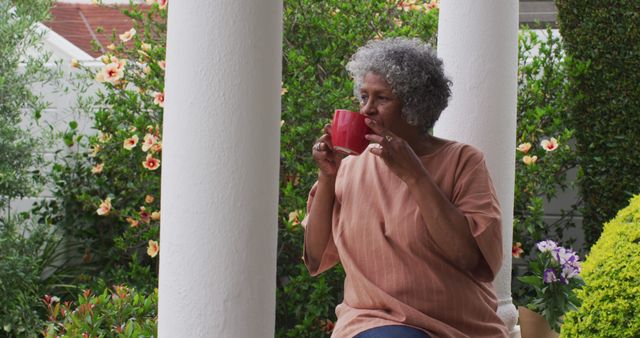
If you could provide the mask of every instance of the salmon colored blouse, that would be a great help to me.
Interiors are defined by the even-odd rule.
[[[455,265],[455,257],[448,257],[438,248],[448,243],[436,243],[430,237],[417,204],[405,183],[391,171],[381,159],[367,151],[359,156],[349,156],[343,160],[338,172],[335,186],[336,198],[333,211],[332,235],[327,243],[318,269],[309,271],[314,277],[341,262],[346,273],[343,302],[336,307],[337,320],[331,337],[351,337],[370,328],[386,325],[406,325],[420,329],[435,337],[507,337],[507,329],[496,313],[497,302],[492,282],[500,267],[502,258],[501,231],[501,213],[494,188],[481,152],[471,146],[449,140],[445,145],[433,153],[419,158],[442,191],[466,217],[469,228],[483,257],[481,264],[473,271],[466,271]],[[313,202],[315,187],[309,192],[308,211]]]

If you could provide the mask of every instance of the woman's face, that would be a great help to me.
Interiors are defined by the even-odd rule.
[[[365,75],[360,91],[360,113],[364,115],[395,134],[401,137],[405,135],[409,128],[413,128],[405,122],[401,115],[402,104],[399,98],[393,92],[391,87],[382,77],[375,73],[370,72]]]

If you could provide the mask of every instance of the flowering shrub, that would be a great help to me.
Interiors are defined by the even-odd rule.
[[[556,242],[549,240],[539,242],[536,246],[539,251],[536,258],[530,261],[531,275],[521,276],[519,280],[533,287],[536,294],[527,307],[543,316],[555,331],[559,331],[562,323],[562,318],[567,311],[577,309],[580,303],[574,291],[585,285],[580,275],[580,259],[574,251],[558,246]]]
[[[65,143],[78,152],[63,153],[53,168],[56,200],[43,204],[38,212],[50,223],[62,228],[70,241],[83,244],[80,254],[85,268],[74,282],[91,284],[95,277],[125,282],[141,291],[151,291],[157,285],[157,264],[159,252],[160,188],[162,142],[161,123],[163,114],[167,2],[146,1],[150,6],[133,5],[123,12],[132,19],[133,27],[125,32],[114,32],[112,41],[101,58],[103,65],[97,69],[83,65],[75,60],[70,61],[77,70],[77,74],[95,83],[99,88],[97,95],[84,108],[94,122],[95,134],[86,135],[77,131],[77,123],[72,122],[64,136]]]
[[[555,238],[562,239],[564,229],[572,225],[570,217],[562,217],[554,224],[548,225],[543,222],[543,200],[555,197],[559,189],[564,189],[568,186],[566,178],[567,171],[576,166],[574,151],[569,144],[574,134],[565,121],[566,107],[564,100],[567,93],[566,72],[561,39],[553,36],[550,27],[546,32],[547,37],[541,39],[534,31],[522,30],[519,36],[518,101],[517,119],[516,178],[514,200],[514,257],[529,254],[535,243],[551,235]]]
[[[544,37],[526,29],[521,31],[519,37],[518,92],[516,150],[516,174],[514,198],[513,240],[512,253],[514,258],[514,278],[512,278],[512,292],[515,303],[519,305],[527,304],[535,293],[532,288],[521,283],[517,277],[531,272],[525,263],[525,258],[531,255],[536,243],[546,238],[552,238],[566,244],[570,244],[571,240],[564,237],[565,229],[574,226],[572,218],[577,206],[562,211],[561,216],[551,224],[545,223],[544,201],[550,201],[559,191],[569,187],[567,172],[576,166],[577,161],[574,150],[570,145],[574,134],[573,129],[569,128],[566,119],[567,74],[561,40],[548,28]]]
[[[105,289],[101,295],[95,295],[89,290],[85,290],[79,297],[77,304],[69,301],[63,302],[57,297],[46,295],[43,300],[48,312],[48,321],[42,336],[49,338],[94,337],[157,337],[157,308],[158,296],[157,289],[148,296],[141,295],[134,289],[118,284],[111,289]]]

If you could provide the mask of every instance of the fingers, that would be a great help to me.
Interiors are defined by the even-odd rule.
[[[322,173],[326,175],[335,175],[342,159],[339,153],[334,153],[331,136],[331,131],[332,127],[331,124],[326,124],[323,129],[324,133],[314,144],[312,148],[312,156]]]
[[[383,147],[388,147],[390,146],[400,139],[396,137],[389,135],[385,135],[369,134],[364,137],[372,143],[376,143]]]
[[[315,147],[320,151],[332,150],[333,148],[331,137],[329,134],[325,134],[317,140],[315,144]]]
[[[323,131],[324,129],[325,134],[331,135],[332,133],[332,125],[330,123],[325,125]]]
[[[373,154],[382,157],[383,153],[383,148],[381,147],[371,147],[369,151]]]
[[[323,174],[332,176],[336,174],[341,158],[338,157],[336,153],[333,152],[332,147],[330,135],[325,134],[313,145],[312,156],[320,170]]]
[[[375,134],[385,136],[383,135],[388,135],[395,136],[392,132],[381,125],[372,119],[367,118],[366,117],[365,122],[367,125]]]
[[[336,163],[336,157],[334,151],[333,153],[333,148],[330,135],[326,134],[319,138],[313,146],[312,155],[315,160],[320,162],[325,161],[332,163]]]
[[[314,145],[314,149],[321,151],[329,150],[333,149],[331,137],[332,127],[330,123],[325,125],[323,129],[324,133],[316,142]]]
[[[395,152],[400,144],[398,143],[403,141],[399,138],[392,132],[375,121],[368,118],[364,120],[368,126],[376,134],[368,134],[364,137],[371,142],[380,145],[377,147],[370,148],[370,152],[378,156],[382,157],[386,160],[391,156],[390,150],[392,150],[391,152]]]
[[[332,148],[325,143],[323,142],[316,142],[313,147],[313,151],[319,153],[330,153],[332,152]]]
[[[381,145],[387,141],[386,138],[380,135],[374,134],[368,134],[364,137],[368,140],[373,143],[381,144]]]

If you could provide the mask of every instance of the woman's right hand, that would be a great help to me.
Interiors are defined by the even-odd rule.
[[[313,147],[312,156],[320,171],[320,175],[333,178],[337,175],[338,169],[341,161],[344,156],[333,151],[333,148],[331,136],[331,123],[324,126],[324,133],[316,142]]]

